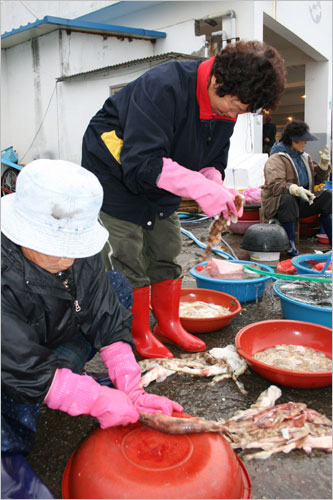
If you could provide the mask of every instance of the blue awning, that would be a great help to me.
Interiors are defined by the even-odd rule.
[[[4,33],[1,36],[1,48],[9,48],[18,44],[49,33],[61,29],[76,31],[94,34],[109,35],[123,37],[153,40],[166,37],[166,33],[158,31],[107,24],[96,22],[90,22],[79,19],[68,19],[49,16],[45,16],[44,18]]]

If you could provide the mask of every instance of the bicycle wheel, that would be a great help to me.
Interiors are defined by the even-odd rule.
[[[1,196],[3,196],[7,194],[15,192],[16,186],[16,182],[18,174],[18,171],[13,168],[9,167],[3,173],[1,180]]]

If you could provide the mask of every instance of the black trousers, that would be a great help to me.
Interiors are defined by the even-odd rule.
[[[282,224],[290,222],[295,222],[300,218],[304,218],[316,215],[328,215],[332,213],[332,192],[327,190],[321,193],[314,201],[311,205],[307,202],[297,197],[287,194],[282,195],[277,213],[277,219]]]

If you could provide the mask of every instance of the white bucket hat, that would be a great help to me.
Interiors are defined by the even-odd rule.
[[[12,241],[17,244],[50,256],[70,258],[80,258],[92,256],[101,251],[108,237],[108,232],[98,221],[98,215],[103,201],[103,189],[96,176],[82,167],[73,163],[61,160],[39,159],[27,164],[18,175],[15,193],[9,194],[1,198],[2,232]]]

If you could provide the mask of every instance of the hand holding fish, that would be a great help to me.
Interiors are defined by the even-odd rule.
[[[237,218],[239,214],[236,204],[235,196],[239,195],[237,191],[226,188],[221,179],[221,183],[211,179],[207,174],[193,171],[180,165],[169,158],[163,158],[163,165],[161,174],[157,182],[157,186],[179,196],[191,198],[197,202],[206,215],[210,217],[219,214],[223,214],[224,219],[227,220],[232,216]]]
[[[144,391],[140,383],[141,379],[141,369],[134,356],[131,346],[124,342],[116,342],[104,348],[100,352],[101,358],[107,368],[110,379],[116,388],[125,393],[129,398],[137,411],[151,413],[161,412],[166,415],[171,415],[173,411],[183,412],[183,407],[177,403],[163,396],[158,396],[153,394],[149,394]]]
[[[213,248],[220,242],[221,236],[222,231],[227,229],[229,219],[233,217],[232,213],[228,214],[227,220],[222,212],[213,222],[210,227],[206,248],[203,254],[193,263],[185,269],[182,273],[180,277],[181,278],[186,275],[189,270],[194,266],[206,260],[210,254]],[[245,199],[234,190],[230,190],[236,193],[234,200],[234,204],[236,209],[237,217],[242,215],[243,211],[243,200]],[[223,189],[228,189],[224,187]],[[235,220],[234,218],[231,220]]]

